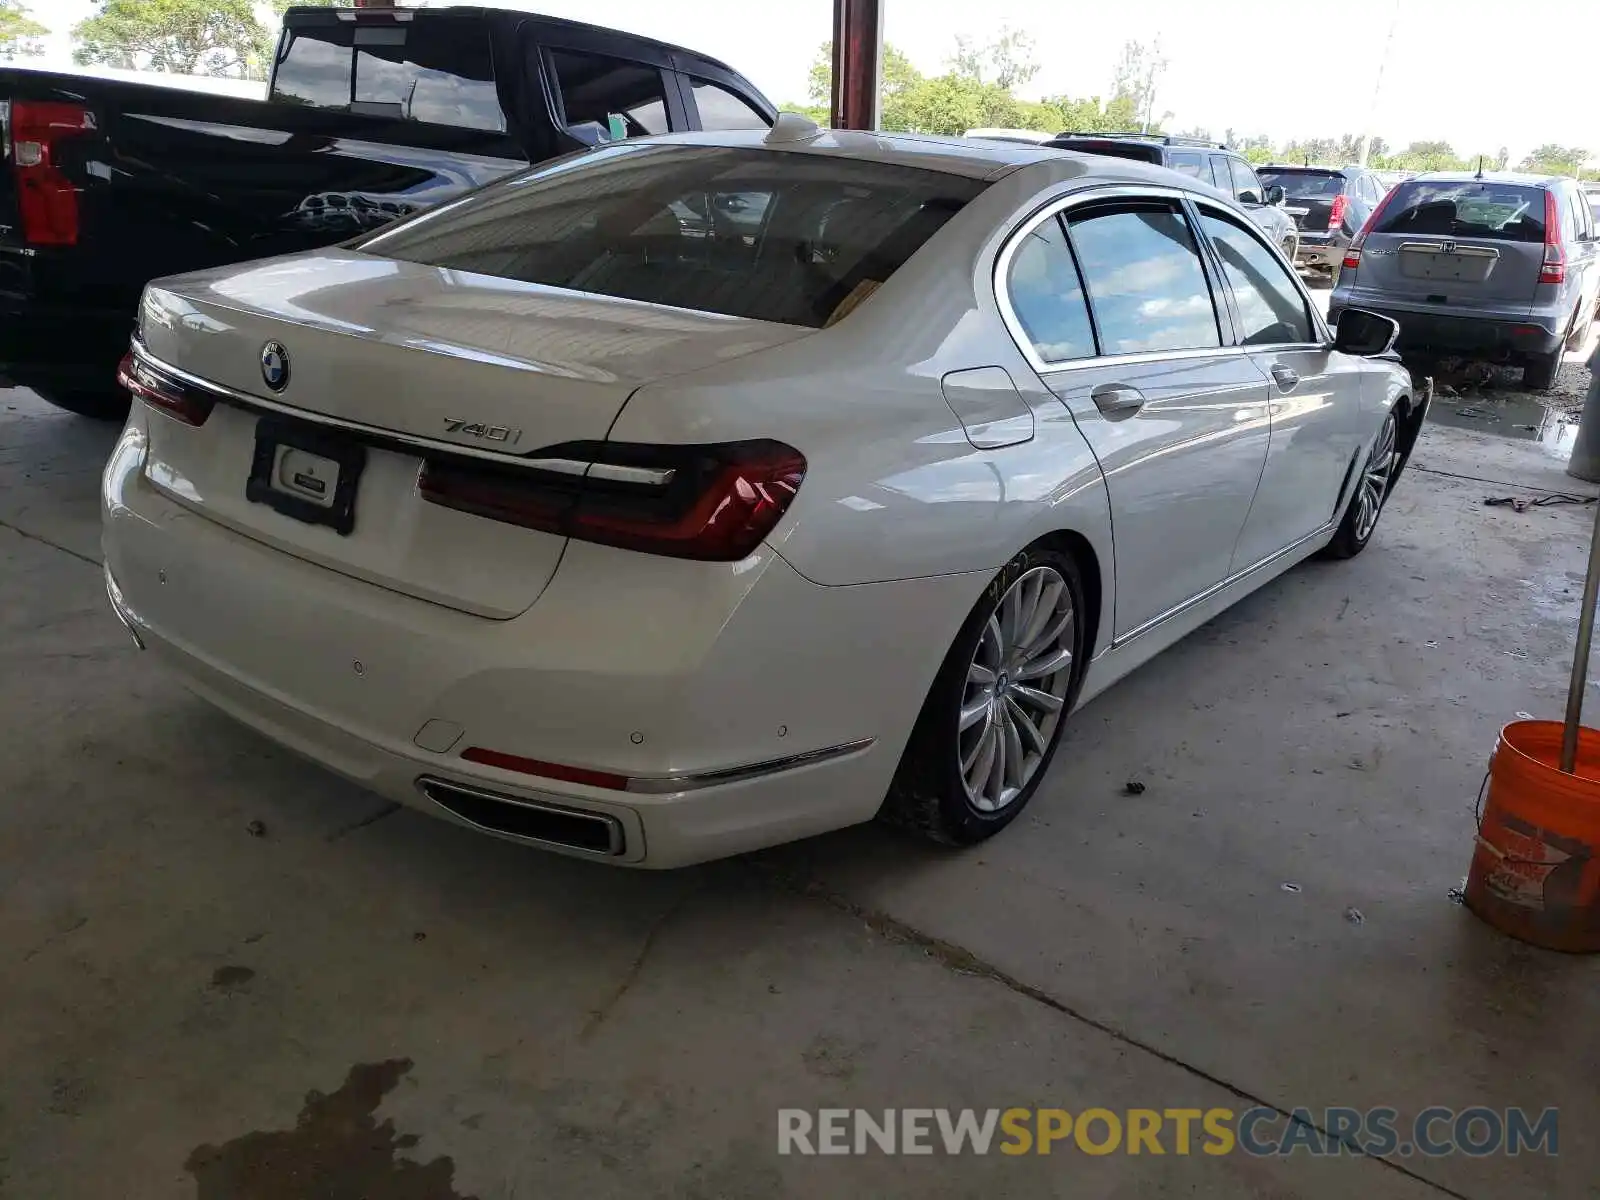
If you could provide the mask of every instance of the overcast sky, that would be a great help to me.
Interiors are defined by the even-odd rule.
[[[1600,5],[1593,0],[1540,0],[1523,8],[1485,0],[1213,0],[886,0],[886,37],[925,71],[938,72],[959,34],[986,41],[1007,25],[1033,34],[1042,67],[1024,95],[1105,93],[1122,42],[1160,40],[1168,66],[1158,82],[1157,109],[1174,113],[1169,125],[1267,134],[1277,139],[1359,133],[1369,114],[1392,19],[1394,28],[1373,130],[1393,143],[1442,136],[1463,153],[1509,147],[1515,159],[1542,140],[1582,146],[1600,155],[1600,91],[1588,71],[1594,37],[1600,34]],[[831,33],[831,0],[794,0],[767,6],[744,0],[483,0],[488,3],[599,22],[694,47],[732,64],[777,102],[804,100],[807,71],[816,49]],[[66,29],[93,10],[89,0],[31,0],[35,16],[59,31],[51,41],[51,62],[71,62]]]

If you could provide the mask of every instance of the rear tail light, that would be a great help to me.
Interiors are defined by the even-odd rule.
[[[18,100],[12,102],[9,123],[20,223],[25,242],[37,246],[57,246],[76,245],[79,234],[78,190],[62,169],[61,154],[63,143],[93,132],[96,127],[93,113],[83,106],[67,103]]]
[[[1348,206],[1348,197],[1341,193],[1333,199],[1330,210],[1328,225],[1329,231],[1336,231],[1342,227]]]
[[[171,379],[152,369],[130,353],[122,359],[117,372],[118,383],[138,399],[188,425],[197,427],[203,425],[212,412],[214,401],[177,380]]]
[[[1388,192],[1374,209],[1348,247],[1342,263],[1342,270],[1353,271],[1359,267],[1361,251],[1368,237],[1376,228],[1382,216],[1394,197],[1400,189],[1395,187]]]
[[[1561,237],[1560,216],[1555,194],[1547,189],[1545,193],[1545,245],[1543,262],[1539,279],[1540,284],[1560,284],[1566,280],[1566,253]]]
[[[796,494],[806,471],[805,458],[790,446],[765,440],[712,445],[646,446],[612,443],[578,443],[552,448],[527,467],[460,459],[429,459],[419,475],[419,490],[424,500],[446,507],[579,540],[672,557],[708,561],[737,561],[750,555],[776,526]]]

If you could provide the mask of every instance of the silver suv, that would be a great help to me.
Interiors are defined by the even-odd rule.
[[[1466,353],[1522,364],[1527,388],[1551,387],[1565,347],[1581,345],[1594,318],[1600,283],[1600,252],[1594,217],[1578,184],[1569,179],[1511,174],[1426,174],[1399,184],[1383,201],[1347,250],[1328,308],[1331,322],[1347,307],[1389,315],[1401,325],[1401,350]]]

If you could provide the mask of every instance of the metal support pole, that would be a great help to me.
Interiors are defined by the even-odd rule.
[[[883,0],[834,0],[834,23],[831,122],[833,128],[871,130],[878,127],[882,44]]]
[[[1600,501],[1595,504],[1596,515],[1585,582],[1576,649],[1570,682],[1563,737],[1561,770],[1570,774],[1575,770],[1578,742],[1596,612],[1596,604],[1600,597]]]
[[[1600,346],[1588,360],[1592,374],[1573,448],[1566,471],[1571,476],[1591,482],[1600,482]]]

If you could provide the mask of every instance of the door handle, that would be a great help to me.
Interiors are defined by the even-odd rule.
[[[1106,384],[1092,389],[1091,398],[1103,415],[1116,418],[1121,418],[1133,415],[1146,403],[1146,398],[1137,388],[1122,384]]]
[[[1282,390],[1290,391],[1299,383],[1300,377],[1294,370],[1281,364],[1276,364],[1271,369],[1272,376]]]

